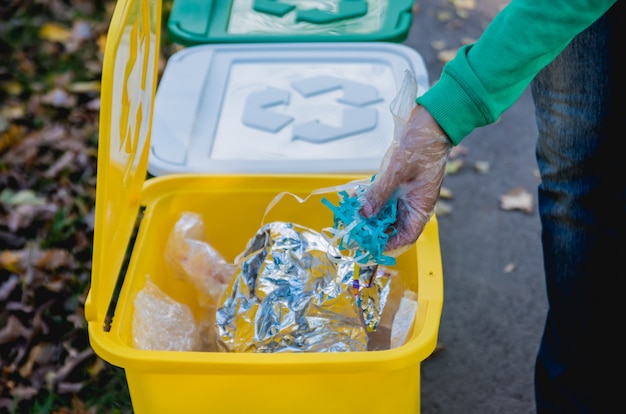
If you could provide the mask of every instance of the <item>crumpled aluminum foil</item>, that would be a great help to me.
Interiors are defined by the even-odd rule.
[[[326,352],[367,351],[368,331],[374,330],[379,322],[389,292],[390,276],[375,266],[360,269],[355,280],[353,258],[343,255],[320,233],[292,223],[274,222],[263,226],[250,241],[246,249],[236,260],[237,272],[221,298],[216,315],[217,349],[229,352]]]

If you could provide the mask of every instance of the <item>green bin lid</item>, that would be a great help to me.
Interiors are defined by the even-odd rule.
[[[311,42],[334,41],[340,42],[361,41],[383,41],[400,43],[406,39],[411,25],[413,0],[312,0],[308,1],[288,0],[174,0],[167,27],[172,40],[186,46],[210,43],[283,42]]]

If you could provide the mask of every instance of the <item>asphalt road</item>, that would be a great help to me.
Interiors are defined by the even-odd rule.
[[[534,149],[536,134],[533,105],[530,92],[526,91],[519,101],[503,115],[497,123],[477,130],[463,141],[463,165],[457,173],[447,175],[443,184],[452,194],[449,213],[439,215],[440,239],[444,278],[444,303],[437,351],[422,363],[421,386],[422,414],[444,413],[449,414],[534,413],[533,378],[534,361],[547,308],[540,241],[540,225],[536,207],[537,179]],[[439,56],[442,51],[454,50],[469,40],[477,38],[505,0],[482,0],[459,2],[444,0],[416,0],[414,19],[406,44],[416,49],[425,60],[431,83],[438,79],[443,63]],[[523,188],[533,196],[532,213],[501,209],[500,196],[516,188]],[[479,173],[473,167],[478,161],[489,167],[487,172]],[[458,8],[461,4],[469,5],[466,9]]]

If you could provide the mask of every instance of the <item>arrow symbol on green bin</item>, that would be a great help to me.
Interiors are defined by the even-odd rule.
[[[259,12],[273,15],[281,17],[291,11],[295,9],[295,5],[286,4],[279,1],[273,0],[255,0],[253,7],[253,10]]]
[[[276,133],[293,120],[293,117],[268,110],[270,108],[279,105],[287,105],[289,102],[289,92],[284,90],[269,87],[261,91],[250,94],[245,104],[242,119],[243,124],[255,128],[269,132]]]
[[[361,17],[367,14],[368,9],[368,5],[366,1],[358,0],[344,0],[338,4],[336,12],[323,11],[318,9],[305,10],[297,12],[296,21],[301,21],[320,24],[321,23],[330,23],[351,18]]]
[[[296,22],[306,22],[319,24],[326,23],[330,23],[351,18],[360,17],[366,15],[368,10],[368,5],[366,0],[343,0],[338,3],[336,11],[327,11],[316,9],[298,10],[296,17]],[[296,8],[296,6],[275,0],[255,0],[253,6],[253,10],[259,12],[269,14],[280,17],[282,17]]]

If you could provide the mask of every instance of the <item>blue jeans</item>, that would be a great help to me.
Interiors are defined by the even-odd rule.
[[[549,308],[535,366],[535,392],[537,413],[620,413],[626,404],[626,390],[621,386],[626,352],[623,338],[626,321],[626,301],[621,290],[626,276],[626,152],[620,148],[626,140],[626,110],[622,109],[626,102],[624,54],[624,8],[626,2],[618,2],[607,14],[574,39],[560,55],[534,79],[532,88],[539,134],[536,151],[541,178],[538,199],[541,222],[546,285]]]

